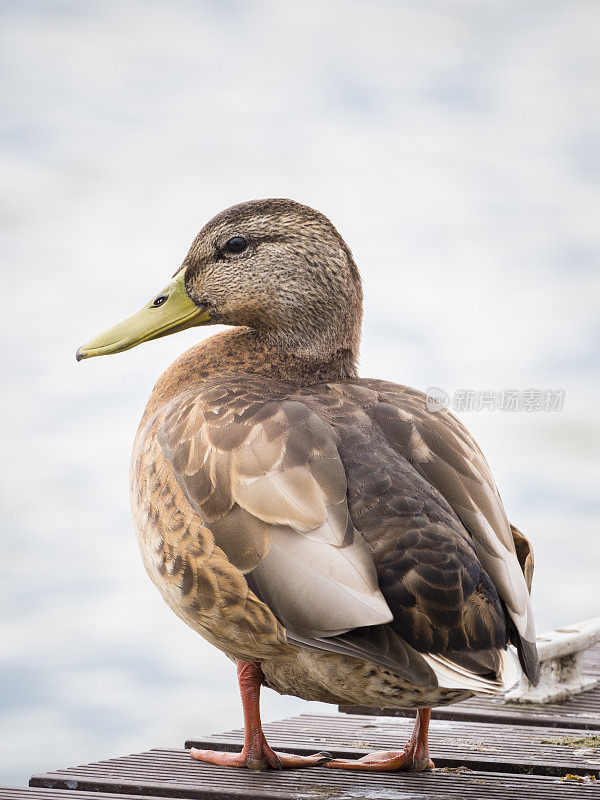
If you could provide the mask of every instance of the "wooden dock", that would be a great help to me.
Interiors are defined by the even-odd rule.
[[[194,746],[216,749],[242,749],[242,730],[190,738],[182,749],[157,749],[32,776],[29,788],[0,788],[0,800],[114,800],[115,793],[124,800],[135,797],[194,798],[198,800],[281,800],[288,797],[303,800],[393,800],[517,798],[521,800],[600,798],[600,686],[560,704],[528,705],[473,699],[456,706],[434,711],[430,732],[430,749],[437,769],[423,774],[346,772],[323,767],[277,772],[257,772],[212,766],[191,760],[187,748]],[[413,722],[397,711],[385,712],[347,706],[342,713],[327,715],[308,714],[264,725],[267,737],[273,748],[303,754],[324,750],[341,757],[358,757],[372,750],[404,746]],[[600,644],[586,651],[584,666],[585,674],[600,678]]]

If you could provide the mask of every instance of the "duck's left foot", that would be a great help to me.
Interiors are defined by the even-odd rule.
[[[413,732],[409,741],[403,751],[376,751],[356,760],[334,759],[327,762],[327,767],[351,770],[380,771],[384,772],[393,771],[401,771],[418,772],[433,769],[434,765],[429,755],[428,744],[428,729],[431,711],[427,709],[419,709]]]
[[[224,752],[191,748],[191,757],[197,760],[216,765],[235,767],[244,767],[254,770],[293,768],[321,765],[330,760],[332,756],[328,753],[318,753],[306,756],[284,753],[276,753],[269,745],[263,733],[260,720],[259,703],[260,688],[264,678],[260,665],[250,662],[238,661],[237,666],[238,679],[244,713],[245,730],[244,745],[241,752]]]
[[[191,757],[197,760],[221,766],[244,767],[254,770],[259,770],[306,767],[321,765],[331,759],[330,753],[318,753],[306,756],[277,752],[273,751],[265,741],[259,752],[248,752],[245,747],[241,752],[223,752],[191,748]]]

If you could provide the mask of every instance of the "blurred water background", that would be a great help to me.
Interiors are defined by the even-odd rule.
[[[391,0],[123,1],[15,0],[1,5],[2,119],[2,450],[0,572],[0,783],[23,783],[31,773],[161,745],[181,746],[186,736],[226,729],[242,722],[232,664],[170,613],[142,569],[128,511],[129,448],[147,397],[156,378],[181,351],[213,330],[192,330],[113,357],[75,364],[75,346],[140,307],[178,267],[194,234],[214,213],[238,201],[267,196],[289,196],[328,213],[350,244],[365,278],[366,308],[361,374],[445,390],[560,389],[566,393],[564,410],[553,413],[472,412],[461,415],[488,457],[511,518],[532,538],[536,553],[535,602],[539,631],[599,614],[598,373],[600,212],[598,3],[592,0],[410,2]],[[305,711],[309,704],[264,692],[264,719]]]

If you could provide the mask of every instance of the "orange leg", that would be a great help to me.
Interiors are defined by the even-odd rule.
[[[261,684],[264,680],[264,675],[260,666],[253,663],[237,661],[237,673],[244,718],[244,745],[241,752],[223,752],[191,748],[192,758],[212,764],[224,766],[245,767],[256,770],[273,769],[280,769],[284,767],[302,767],[322,764],[330,758],[329,754],[321,753],[305,756],[282,753],[277,753],[268,745],[261,726],[259,701]]]
[[[377,751],[356,760],[334,759],[327,762],[327,767],[351,770],[382,771],[395,771],[399,770],[417,772],[432,769],[434,765],[429,756],[428,741],[428,730],[431,713],[431,709],[419,709],[412,734],[404,749],[400,751]]]

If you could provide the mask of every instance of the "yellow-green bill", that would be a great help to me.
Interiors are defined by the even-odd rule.
[[[184,270],[180,270],[163,291],[139,311],[122,322],[96,336],[77,350],[76,357],[78,361],[96,356],[118,353],[129,349],[141,343],[167,335],[197,325],[201,325],[211,321],[208,311],[196,305],[187,295],[184,284]]]

